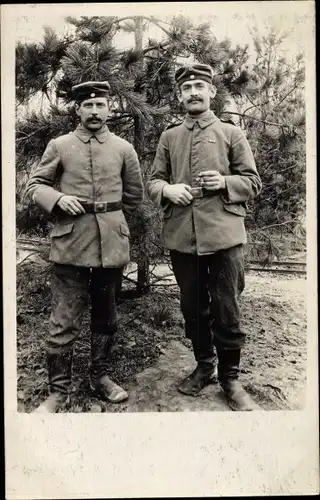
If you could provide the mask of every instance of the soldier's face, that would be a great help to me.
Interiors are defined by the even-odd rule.
[[[210,98],[213,98],[215,95],[215,89],[212,85],[205,81],[199,79],[197,80],[190,80],[185,82],[181,84],[180,88],[180,92],[178,94],[179,103],[183,103],[186,109],[189,114],[194,115],[200,114],[209,109],[210,105]]]
[[[88,129],[92,131],[99,130],[105,123],[109,115],[109,108],[107,100],[105,97],[98,97],[94,98],[91,98],[83,101],[79,104],[76,105],[76,112],[80,119],[82,124]]]

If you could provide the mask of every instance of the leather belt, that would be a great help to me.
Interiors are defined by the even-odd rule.
[[[122,203],[123,202],[120,201],[116,202],[81,202],[81,204],[87,213],[103,213],[121,210],[122,208]]]
[[[191,189],[191,193],[194,199],[195,198],[201,198],[210,196],[214,196],[218,194],[219,194],[219,190],[212,191],[202,187],[194,187],[192,188]]]

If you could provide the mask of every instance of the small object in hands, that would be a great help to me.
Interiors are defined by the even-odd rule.
[[[200,172],[197,178],[197,180],[200,184],[202,186],[209,190],[215,190],[224,189],[225,187],[225,178],[216,170],[209,170],[204,172]]]
[[[191,189],[191,193],[194,199],[195,198],[202,198],[203,196],[203,188],[201,187],[194,187],[192,188]]]

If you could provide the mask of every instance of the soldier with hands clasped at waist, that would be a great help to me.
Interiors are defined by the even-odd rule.
[[[106,122],[109,115],[108,94],[110,87],[108,82],[86,82],[74,86],[72,90],[80,123],[74,131],[50,141],[39,164],[32,175],[27,186],[27,193],[37,205],[47,212],[56,215],[56,223],[51,233],[51,244],[50,259],[53,263],[52,288],[52,310],[46,344],[50,394],[36,411],[54,413],[68,400],[71,384],[73,345],[80,332],[82,317],[87,304],[88,294],[91,298],[91,346],[90,381],[92,390],[102,399],[115,403],[125,400],[128,396],[127,392],[111,380],[107,375],[111,349],[117,329],[115,302],[115,288],[123,268],[129,261],[129,231],[125,216],[135,210],[143,200],[143,186],[138,157],[132,145],[109,131]],[[59,191],[54,187],[57,180],[60,185]]]
[[[165,245],[170,251],[173,270],[180,290],[181,308],[185,322],[186,336],[191,340],[197,367],[179,386],[179,391],[187,395],[198,395],[203,387],[218,378],[229,405],[234,410],[253,410],[253,402],[241,385],[239,379],[240,356],[245,340],[245,334],[240,325],[239,297],[244,288],[244,268],[243,245],[247,242],[244,222],[247,199],[258,195],[261,189],[261,182],[250,147],[241,129],[231,123],[223,122],[210,110],[210,98],[214,98],[216,90],[212,84],[213,74],[211,67],[203,64],[180,67],[175,73],[179,100],[184,106],[187,112],[183,122],[169,127],[161,135],[148,184],[148,191],[151,198],[164,212],[163,236]]]

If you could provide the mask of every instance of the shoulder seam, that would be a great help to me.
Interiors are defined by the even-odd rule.
[[[236,127],[238,126],[233,122],[231,121],[233,120],[225,120],[220,118],[220,121],[223,123],[228,123]]]

